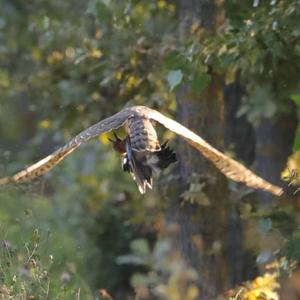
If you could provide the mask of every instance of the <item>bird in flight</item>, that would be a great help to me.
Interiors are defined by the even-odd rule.
[[[112,140],[114,149],[123,155],[123,170],[131,173],[138,186],[140,192],[145,193],[147,188],[152,188],[152,175],[167,167],[176,161],[176,156],[173,150],[168,147],[166,143],[160,144],[155,129],[155,124],[159,123],[168,129],[184,138],[187,142],[213,163],[222,173],[233,181],[240,182],[251,188],[263,190],[277,196],[281,196],[284,193],[282,188],[272,184],[260,177],[240,163],[216,149],[195,133],[174,120],[153,109],[143,106],[132,106],[124,109],[110,117],[103,120],[88,128],[80,133],[63,146],[51,154],[30,166],[12,176],[0,179],[0,185],[11,184],[15,184],[29,181],[46,173],[81,145],[100,134],[112,131],[124,126],[128,135],[123,140],[115,136],[115,140]]]
[[[143,194],[145,193],[147,187],[152,189],[152,174],[154,173],[157,175],[171,164],[177,161],[175,152],[167,146],[166,142],[160,145],[156,135],[156,132],[153,127],[151,122],[148,124],[144,121],[145,130],[140,131],[138,124],[134,124],[135,128],[132,128],[131,135],[138,138],[132,140],[128,134],[122,141],[114,132],[115,140],[109,139],[113,144],[114,150],[120,153],[123,157],[122,167],[123,171],[131,173],[133,178],[137,184],[139,191]],[[137,130],[136,134],[133,134],[134,130]],[[145,142],[148,146],[145,150]],[[152,130],[152,135],[148,135]]]

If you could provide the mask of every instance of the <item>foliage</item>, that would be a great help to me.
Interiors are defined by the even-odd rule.
[[[290,78],[296,78],[300,68],[299,61],[300,54],[297,41],[299,41],[299,1],[290,0],[286,1],[259,1],[257,6],[253,7],[249,1],[246,5],[237,1],[226,1],[225,8],[226,19],[215,35],[210,35],[195,21],[187,35],[187,40],[180,51],[176,50],[176,59],[168,58],[168,67],[181,70],[190,80],[192,86],[200,86],[197,92],[202,92],[207,86],[208,76],[215,73],[224,75],[226,84],[232,82],[238,77],[244,83],[247,89],[247,97],[244,104],[240,109],[239,115],[246,115],[253,124],[257,125],[263,117],[270,118],[283,111],[290,109],[288,105],[290,94],[300,90],[299,82]]]
[[[22,196],[14,191],[1,192],[1,207],[0,211],[1,217],[1,261],[0,266],[1,286],[0,291],[1,299],[72,299],[79,298],[81,294],[85,296],[81,299],[94,299],[94,298],[85,278],[89,277],[88,269],[81,257],[89,258],[98,251],[94,248],[85,236],[81,238],[81,242],[85,241],[87,248],[83,248],[76,236],[71,234],[76,226],[69,223],[65,224],[59,219],[54,217],[52,204],[41,196],[33,197],[29,195]],[[77,228],[77,235],[83,235]]]
[[[181,39],[178,38],[179,1],[156,0],[124,1],[111,0],[69,1],[33,1],[0,0],[0,142],[1,174],[11,173],[46,154],[82,129],[115,112],[124,105],[145,104],[170,113],[175,109],[175,93],[184,85],[190,85],[196,94],[205,94],[214,76],[222,77],[225,85],[239,79],[247,89],[237,116],[245,116],[256,126],[264,118],[275,118],[285,112],[299,107],[299,0],[273,1],[253,1],[259,4],[253,7],[253,2],[225,1],[222,22],[213,34],[202,26],[198,20],[194,20]],[[35,184],[16,189],[3,189],[0,194],[1,250],[1,291],[14,299],[31,296],[43,298],[47,292],[52,298],[73,299],[80,292],[81,299],[93,299],[98,288],[108,289],[116,299],[132,299],[133,290],[142,296],[160,299],[197,299],[201,293],[197,285],[200,271],[187,266],[185,261],[172,247],[168,229],[156,230],[167,203],[161,201],[162,196],[156,193],[141,199],[132,180],[119,170],[120,160],[112,151],[105,134],[96,141],[75,153],[53,172]],[[299,220],[294,211],[294,203],[265,210],[241,200],[238,210],[242,217],[245,248],[256,256],[259,264],[267,258],[282,256],[299,263]],[[244,299],[258,298],[262,288],[272,292],[277,287],[277,277],[266,274],[246,285]],[[182,195],[185,201],[205,208],[208,201],[201,185],[192,178],[190,188]],[[294,150],[300,150],[300,129],[294,142]],[[256,237],[262,233],[265,244]]]
[[[142,298],[157,299],[167,299],[174,300],[181,299],[194,300],[199,298],[199,289],[197,285],[198,276],[196,270],[187,264],[177,249],[173,249],[171,238],[166,236],[161,238],[154,244],[153,249],[150,249],[149,244],[146,239],[139,239],[132,241],[129,254],[120,256],[117,260],[119,264],[136,265],[142,266],[146,272],[135,273],[131,280],[132,285],[135,289],[136,293]],[[172,237],[172,225],[165,227],[163,223],[159,231],[164,232],[168,232]]]
[[[251,282],[247,283],[245,286],[240,288],[235,295],[228,298],[230,300],[257,300],[261,299],[268,300],[278,300],[279,296],[277,291],[280,286],[278,282],[278,275],[275,271],[270,273],[266,273],[262,276],[256,278]],[[234,293],[233,291],[230,291],[229,294]]]

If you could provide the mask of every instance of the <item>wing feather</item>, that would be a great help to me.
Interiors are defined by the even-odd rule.
[[[149,118],[158,122],[168,129],[181,136],[192,146],[200,152],[208,159],[226,176],[234,181],[243,183],[249,187],[256,189],[261,189],[273,194],[279,196],[283,194],[283,190],[282,188],[272,184],[257,175],[249,169],[237,161],[224,154],[212,146],[199,136],[179,123],[165,116],[157,111],[151,109],[147,109],[147,114]]]
[[[0,185],[3,185],[11,183],[20,183],[24,182],[29,181],[46,173],[55,166],[67,156],[70,154],[82,144],[93,138],[98,136],[99,134],[111,131],[123,126],[126,122],[128,118],[132,116],[135,113],[129,108],[125,108],[116,114],[101,121],[81,132],[65,145],[46,157],[34,164],[30,166],[10,177],[0,178]]]
[[[136,107],[126,108],[114,115],[101,121],[85,130],[80,133],[67,144],[48,156],[29,167],[19,172],[13,176],[0,179],[0,185],[23,182],[31,180],[46,173],[82,144],[102,133],[111,131],[120,127],[126,123],[127,119],[135,116],[156,121],[160,123],[168,129],[181,136],[192,146],[208,159],[226,176],[234,181],[243,183],[249,187],[256,189],[261,189],[278,196],[283,194],[282,188],[272,184],[260,177],[237,161],[227,156],[212,146],[195,133],[177,122],[165,116],[157,111],[144,106],[134,106]]]

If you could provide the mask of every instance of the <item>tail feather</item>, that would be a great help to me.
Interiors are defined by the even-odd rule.
[[[151,189],[152,189],[152,171],[151,167],[144,164],[142,163],[144,162],[137,161],[131,148],[130,141],[131,140],[127,139],[126,144],[126,155],[123,162],[123,170],[131,173],[138,186],[140,193],[144,194],[146,191],[147,187]]]
[[[138,186],[140,192],[141,192],[143,195],[146,191],[147,186],[148,188],[152,189],[152,171],[151,167],[141,164],[143,163],[138,162],[133,158],[131,161],[131,167],[133,176]]]
[[[163,169],[167,168],[170,164],[177,161],[175,152],[167,146],[167,142],[161,145],[161,150],[155,152],[151,152],[146,155],[141,159],[137,159],[133,150],[132,150],[129,138],[127,138],[125,143],[126,153],[123,162],[123,170],[127,172],[131,173],[138,187],[139,191],[143,194],[145,193],[147,188],[152,189],[152,179],[153,171],[157,174]]]

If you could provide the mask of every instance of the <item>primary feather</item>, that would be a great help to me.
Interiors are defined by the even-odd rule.
[[[112,116],[103,120],[81,132],[68,143],[43,159],[19,172],[12,176],[0,179],[0,185],[12,183],[19,183],[31,180],[46,173],[81,145],[91,139],[98,136],[99,134],[114,130],[125,125],[128,130],[132,145],[133,153],[138,153],[144,150],[154,152],[160,150],[155,129],[152,123],[156,121],[175,133],[181,136],[192,146],[208,159],[226,176],[234,181],[243,183],[249,187],[263,190],[278,196],[283,195],[283,188],[272,184],[260,177],[240,163],[221,152],[212,146],[195,133],[174,120],[170,119],[159,112],[144,106],[135,106],[124,109]],[[137,154],[134,154],[134,158],[138,160]],[[139,131],[139,135],[134,133]]]

